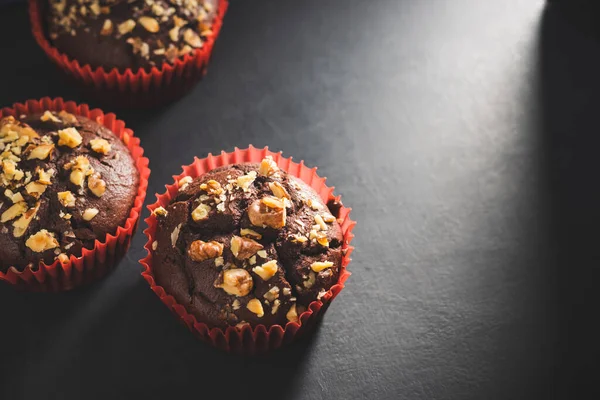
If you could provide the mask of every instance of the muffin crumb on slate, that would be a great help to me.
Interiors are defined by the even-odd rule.
[[[201,321],[216,327],[252,325],[284,325],[289,321],[297,322],[300,315],[312,301],[319,299],[337,282],[341,268],[342,252],[342,232],[337,220],[315,191],[302,181],[279,169],[270,155],[259,164],[238,164],[217,168],[196,179],[185,177],[178,182],[179,190],[168,206],[153,210],[158,222],[153,246],[153,270],[157,283]]]
[[[0,270],[5,271],[12,266],[22,271],[28,265],[36,267],[40,261],[50,264],[56,260],[67,262],[70,255],[80,255],[82,248],[92,248],[96,239],[103,241],[107,233],[114,234],[118,226],[122,225],[129,215],[137,190],[139,174],[126,146],[108,129],[91,120],[62,111],[58,113],[47,111],[42,114],[23,115],[17,118],[10,116],[0,119],[0,257],[1,261]]]
[[[118,68],[119,69],[161,66],[163,62],[174,63],[176,59],[203,47],[206,40],[213,35],[212,24],[216,16],[219,0],[50,0],[48,16],[49,36],[54,45],[60,50],[83,64],[89,64],[94,67]]]

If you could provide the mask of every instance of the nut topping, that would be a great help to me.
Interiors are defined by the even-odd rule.
[[[264,312],[263,307],[261,303],[258,299],[253,299],[249,301],[246,308],[255,314],[260,318],[260,317],[264,316]]]
[[[160,29],[160,27],[158,21],[151,17],[143,16],[138,19],[139,23],[148,31],[152,33],[157,33]]]
[[[195,48],[201,48],[203,44],[202,40],[196,32],[191,29],[186,29],[184,32],[183,37],[185,42],[191,46]]]
[[[272,175],[279,171],[279,169],[276,163],[273,159],[272,156],[266,156],[261,162],[259,170],[259,174],[263,176],[267,176],[267,177]]]
[[[334,264],[335,263],[328,261],[324,261],[326,262],[315,262],[311,264],[311,269],[315,272],[319,272],[325,269],[332,267]]]
[[[14,204],[6,210],[4,211],[0,217],[0,222],[3,223],[7,222],[21,215],[26,211],[27,211],[27,204],[24,202],[20,202]]]
[[[35,216],[39,208],[40,204],[39,201],[35,207],[30,209],[26,212],[17,220],[13,224],[14,229],[13,234],[16,238],[23,236],[27,229],[30,223]]]
[[[253,237],[258,240],[262,239],[262,235],[259,233],[251,229],[246,228],[242,228],[240,231],[241,236],[248,236]]]
[[[54,234],[43,229],[28,238],[25,244],[33,251],[38,253],[55,248],[59,246],[58,241],[54,238]]]
[[[215,285],[215,287],[223,289],[226,293],[240,297],[248,295],[253,287],[253,282],[251,276],[246,270],[239,268],[224,270],[222,276],[222,282]]]
[[[265,263],[260,266],[255,267],[251,270],[261,277],[265,281],[267,281],[273,277],[276,273],[278,269],[277,263],[276,259]]]
[[[88,187],[93,194],[97,197],[102,197],[106,190],[106,185],[105,181],[100,178],[100,174],[98,173],[93,173],[88,179]]]
[[[91,221],[99,212],[99,210],[95,208],[88,208],[83,212],[82,217],[85,221]]]
[[[111,20],[110,19],[106,19],[104,22],[101,30],[100,33],[103,36],[108,36],[112,34],[113,30],[113,24]]]
[[[242,189],[243,191],[247,191],[250,187],[256,178],[257,174],[256,171],[250,171],[248,174],[238,177],[236,181],[236,185]]]
[[[251,239],[237,236],[233,236],[231,240],[231,251],[236,258],[242,260],[247,259],[255,254],[259,250],[263,249],[263,245]]]
[[[195,240],[197,241],[192,242],[188,251],[188,254],[193,261],[200,262],[210,259],[216,258],[221,256],[223,252],[223,244],[216,242],[217,241],[204,242],[200,240]]]
[[[193,220],[197,222],[200,221],[208,219],[209,214],[211,210],[211,208],[209,205],[200,203],[197,208],[193,210],[191,215]]]
[[[298,323],[299,319],[299,316],[297,312],[296,304],[293,304],[289,310],[286,315],[287,320],[291,322]]]
[[[58,131],[59,138],[58,145],[61,146],[66,146],[72,148],[79,146],[82,142],[82,137],[76,129],[71,127],[64,129]]]
[[[248,216],[252,225],[260,227],[270,227],[275,229],[279,229],[285,226],[286,222],[286,211],[281,201],[275,198],[269,198],[266,205],[264,200],[255,200],[248,208]],[[270,208],[267,204],[274,206]]]
[[[124,35],[130,32],[135,28],[136,24],[135,20],[129,19],[118,25],[118,30],[121,35]]]
[[[219,182],[218,182],[214,180],[209,180],[209,181],[200,185],[200,189],[203,190],[208,191],[206,192],[210,195],[217,196],[223,193],[223,190]]]
[[[58,123],[62,122],[60,119],[55,116],[50,111],[46,110],[41,117],[40,120],[44,122],[51,121]]]
[[[286,199],[290,199],[290,195],[289,194],[283,186],[278,182],[269,182],[269,187],[272,192],[277,198],[281,199],[285,198]]]
[[[28,160],[37,159],[43,160],[47,158],[53,150],[55,145],[51,144],[42,144],[32,149],[30,153],[29,152]]]
[[[107,140],[99,138],[94,139],[90,140],[90,146],[93,151],[97,153],[105,155],[109,153],[111,150],[111,146],[109,142]]]

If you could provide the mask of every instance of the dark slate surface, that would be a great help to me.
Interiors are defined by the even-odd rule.
[[[345,399],[589,399],[598,370],[597,281],[600,208],[598,141],[600,72],[600,48],[595,27],[599,13],[548,9],[543,1],[417,0],[330,1],[233,0],[206,80],[185,99],[156,111],[115,110],[141,137],[152,167],[149,201],[192,157],[248,144],[266,145],[317,166],[354,209],[356,248],[349,284],[329,310],[318,332],[310,339],[266,357],[247,359],[226,355],[196,341],[156,298],[139,275],[144,238],[140,231],[126,260],[105,280],[86,288],[58,295],[18,293],[6,285],[0,285],[0,399],[174,399],[178,398]],[[0,9],[2,47],[0,104],[48,95],[88,101],[64,82],[31,40],[23,4]]]

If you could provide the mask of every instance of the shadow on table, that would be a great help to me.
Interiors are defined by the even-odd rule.
[[[298,390],[306,357],[310,355],[318,331],[284,348],[262,356],[244,357],[227,354],[197,340],[171,313],[160,301],[137,272],[121,267],[101,281],[71,292],[47,295],[42,293],[18,293],[8,287],[0,287],[0,299],[7,303],[19,302],[19,307],[4,307],[4,318],[13,322],[0,333],[3,343],[14,343],[2,348],[1,353],[5,359],[16,360],[2,376],[10,379],[10,385],[0,385],[0,398],[29,398],[37,393],[54,393],[54,398],[123,399],[168,399],[188,396],[210,398],[291,398],[293,391]],[[31,333],[36,331],[45,333],[34,339]]]
[[[548,199],[550,223],[547,231],[550,248],[544,250],[552,255],[547,270],[548,281],[539,284],[549,284],[547,307],[556,331],[554,378],[547,386],[554,398],[583,398],[584,392],[589,398],[596,377],[597,357],[600,352],[600,331],[594,322],[600,303],[598,286],[600,226],[600,96],[600,8],[595,1],[585,6],[580,2],[554,1],[545,10],[541,24],[538,63],[540,119],[541,173]]]

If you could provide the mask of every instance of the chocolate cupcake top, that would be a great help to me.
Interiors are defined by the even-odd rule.
[[[55,46],[60,50],[83,64],[88,64],[94,67],[102,66],[109,69],[115,67],[121,70],[128,68],[134,69],[161,66],[163,62],[173,63],[176,59],[202,47],[209,36],[213,35],[212,24],[217,12],[217,0],[51,0],[48,15],[49,36]]]
[[[166,208],[160,207],[154,211],[158,222],[153,249],[153,270],[157,283],[199,319],[211,326],[225,327],[229,325],[284,325],[289,321],[297,321],[300,314],[311,302],[322,297],[338,280],[342,257],[342,231],[330,208],[336,213],[335,205],[326,206],[315,191],[303,182],[279,169],[270,156],[258,164],[239,164],[218,168],[193,181],[189,176],[179,181],[179,191]]]
[[[0,270],[6,271],[11,265],[22,271],[26,265],[37,266],[41,260],[50,265],[56,258],[65,263],[70,255],[80,255],[82,248],[92,248],[96,239],[103,240],[108,233],[114,234],[118,226],[123,225],[128,217],[137,192],[139,174],[127,148],[111,131],[95,122],[63,111],[58,113],[46,111],[45,113],[22,116],[17,119],[11,116],[2,118],[0,124]]]

